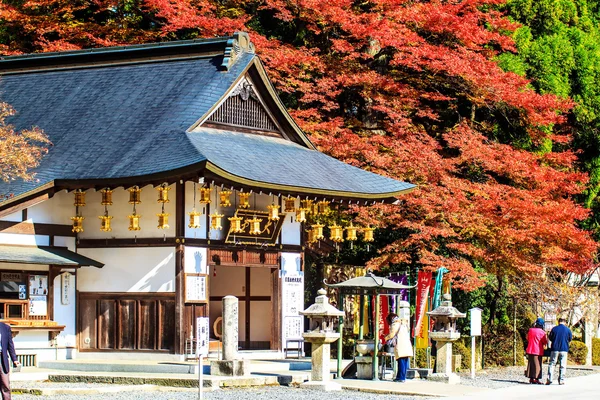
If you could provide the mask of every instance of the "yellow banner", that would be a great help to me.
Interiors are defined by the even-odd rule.
[[[429,328],[429,319],[427,315],[424,315],[422,319],[421,329],[419,335],[415,338],[416,342],[416,348],[420,349],[421,348],[427,348],[429,345],[429,340],[428,336]],[[429,299],[427,299],[424,310],[429,310]]]

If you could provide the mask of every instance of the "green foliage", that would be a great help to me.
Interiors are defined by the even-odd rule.
[[[592,341],[592,364],[597,366],[600,365],[600,338],[593,338]]]
[[[513,366],[515,361],[514,352],[516,348],[516,365],[524,365],[524,344],[520,335],[516,334],[516,343],[514,346],[514,334],[511,326],[507,325],[498,325],[493,332],[489,331],[485,333],[484,358],[485,366]]]
[[[587,347],[584,342],[575,340],[570,343],[569,349],[569,359],[573,362],[577,364],[581,365],[585,364],[588,351]]]
[[[471,348],[466,346],[463,342],[459,340],[453,343],[453,347],[452,349],[454,355],[462,355],[461,366],[461,370],[465,370],[470,369],[471,363]]]
[[[433,366],[435,362],[435,357],[431,356],[430,359],[431,364],[427,367],[427,350],[425,349],[418,349],[420,348],[416,349],[415,358],[413,364],[418,368],[433,368]]]

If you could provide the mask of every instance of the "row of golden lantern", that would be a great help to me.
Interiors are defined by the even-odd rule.
[[[284,213],[295,213],[295,222],[306,223],[308,214],[315,216],[327,216],[330,212],[330,202],[325,200],[315,201],[307,199],[300,201],[300,207],[296,207],[296,198],[287,196],[284,200]],[[346,240],[352,242],[357,240],[357,232],[363,232],[363,241],[371,243],[374,239],[373,234],[374,228],[368,227],[360,228],[351,224],[345,228],[337,224],[329,225],[330,234],[329,239],[336,243],[340,243]],[[243,233],[248,225],[250,235],[258,235],[262,233],[260,225],[263,219],[255,217],[246,219],[237,216],[229,217],[231,233]],[[129,231],[141,231],[140,222],[141,215],[136,213],[136,205],[141,203],[141,188],[135,186],[129,189],[129,204],[133,205],[133,212],[129,216]],[[157,203],[162,204],[161,212],[157,214],[158,220],[158,229],[169,229],[168,221],[169,213],[165,213],[164,204],[170,202],[168,195],[171,188],[164,184],[157,187],[158,195]],[[101,205],[105,205],[105,214],[98,217],[101,221],[100,231],[112,231],[111,224],[113,217],[108,214],[108,206],[113,204],[112,197],[113,190],[106,188],[101,190]],[[83,222],[84,218],[80,213],[80,207],[85,206],[85,192],[78,190],[74,192],[75,198],[76,216],[71,217],[73,224],[72,231],[78,233],[83,231]],[[325,225],[318,223],[312,224],[308,230],[308,243],[312,244],[324,239],[323,229]],[[224,214],[215,213],[209,214],[210,222],[210,228],[214,230],[221,230]],[[232,207],[230,198],[233,191],[224,189],[219,192],[219,207]],[[238,192],[239,203],[235,205],[242,210],[250,208],[250,192]],[[189,222],[188,227],[195,229],[200,228],[200,214],[195,207],[189,213]],[[200,187],[199,191],[200,195],[199,204],[206,205],[211,203],[211,187]],[[280,205],[272,204],[267,206],[268,212],[267,217],[269,221],[277,221],[280,217]],[[196,202],[196,190],[194,190],[194,205]],[[344,240],[344,230],[347,234]]]

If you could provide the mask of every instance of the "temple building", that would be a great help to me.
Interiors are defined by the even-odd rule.
[[[372,240],[373,228],[331,223],[331,213],[355,203],[392,202],[415,186],[355,168],[319,152],[289,115],[273,87],[247,33],[237,33],[231,37],[6,57],[0,60],[0,100],[15,107],[18,114],[7,121],[19,130],[39,126],[53,142],[31,181],[0,182],[0,245],[0,319],[12,325],[18,353],[33,363],[44,360],[97,357],[102,353],[151,353],[171,360],[189,353],[197,316],[210,316],[211,337],[220,335],[221,299],[228,294],[239,297],[239,345],[241,349],[267,349],[281,353],[288,339],[300,337],[303,329],[304,290],[303,259],[307,242],[356,240]]]

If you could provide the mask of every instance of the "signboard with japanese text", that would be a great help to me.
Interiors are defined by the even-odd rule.
[[[209,317],[199,317],[196,319],[197,329],[196,335],[197,345],[197,355],[200,356],[207,357],[209,353]]]
[[[298,339],[302,338],[304,319],[305,318],[298,313],[304,309],[304,277],[302,271],[293,271],[290,275],[286,274],[282,276],[282,341],[285,345],[287,339]]]
[[[199,274],[185,274],[185,302],[205,302],[208,300],[207,295],[207,277],[203,275]]]

